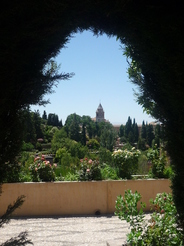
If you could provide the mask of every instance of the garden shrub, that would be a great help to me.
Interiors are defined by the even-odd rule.
[[[142,151],[138,159],[138,167],[137,174],[143,175],[148,174],[149,170],[148,161],[146,154],[143,152]]]
[[[19,162],[20,162],[22,166],[27,166],[27,164],[31,164],[34,160],[34,158],[33,154],[29,152],[24,151],[22,152],[21,153],[21,157],[20,155]]]
[[[63,156],[60,161],[61,166],[66,167],[70,167],[71,163],[72,163],[73,159],[70,153],[66,152]]]
[[[78,157],[80,159],[85,158],[83,157],[87,154],[88,150],[87,146],[84,146],[80,143],[78,143],[74,141],[72,141],[70,145],[70,148],[68,150],[70,153],[72,157]]]
[[[9,183],[20,182],[20,177],[21,167],[21,163],[20,163],[16,160],[15,159],[14,163],[7,162],[5,165],[4,171],[7,172],[6,178],[4,178],[3,182],[5,183]]]
[[[113,162],[116,168],[117,166],[118,170],[118,176],[122,178],[125,178],[130,179],[132,174],[134,174],[137,172],[138,166],[138,158],[140,154],[140,151],[135,149],[134,147],[130,150],[126,150],[128,149],[122,150],[118,150],[113,152],[112,156],[113,158]]]
[[[15,161],[14,164],[7,162],[5,167],[8,171],[9,169],[9,174],[7,175],[6,180],[3,181],[8,183],[13,182],[23,182],[22,179],[23,177],[24,179],[24,174],[29,176],[29,164],[33,162],[34,158],[32,157],[30,152],[23,151],[20,156],[17,156]],[[28,180],[30,181],[30,179],[28,176]]]
[[[39,156],[34,159],[34,163],[31,164],[29,168],[30,168],[31,175],[32,177],[32,181],[36,182],[41,181],[54,181],[55,177],[55,174],[54,169],[55,169],[57,165],[55,164],[51,165],[49,161],[46,161],[44,156],[42,155],[41,157]]]
[[[65,179],[62,175],[61,173],[57,174],[56,173],[55,181],[64,181]]]
[[[113,161],[112,154],[113,153],[105,148],[101,147],[100,146],[99,153],[99,159],[100,163],[105,163],[111,165],[112,165]]]
[[[74,156],[75,157],[72,157],[70,152],[68,152],[68,151],[65,147],[63,148],[59,148],[56,153],[55,157],[55,161],[59,163],[60,166],[66,167],[77,166],[78,162],[79,162],[79,158]]]
[[[55,170],[55,177],[56,175],[55,180],[58,181],[63,181],[65,176],[66,176],[66,174],[70,171],[68,167],[64,167],[59,164],[58,164],[56,169]]]
[[[19,182],[31,182],[32,180],[32,175],[31,177],[30,173],[28,173],[23,170],[20,172],[19,178]]]
[[[8,172],[7,173],[6,178],[2,181],[7,183],[22,182],[28,182],[32,180],[29,169],[30,164],[34,161],[34,157],[32,156],[30,152],[23,151],[20,156],[17,156],[16,159],[13,164],[9,162],[6,162],[6,163],[4,171]]]
[[[120,149],[124,150],[128,150],[131,151],[133,147],[128,141],[127,143],[123,144],[123,147]]]
[[[64,178],[65,181],[78,181],[79,179],[79,177],[77,173],[76,174],[74,173],[68,172]]]
[[[87,147],[90,149],[94,150],[98,150],[100,148],[100,144],[99,143],[96,139],[92,138],[94,139],[90,139],[87,143]]]
[[[60,163],[61,161],[61,160],[66,153],[68,153],[65,147],[61,148],[60,148],[56,151],[55,160],[55,161]]]
[[[170,179],[172,179],[174,176],[174,172],[172,168],[172,166],[167,166],[164,170],[164,177]]]
[[[23,141],[22,147],[22,151],[32,151],[34,149],[34,145],[30,143],[26,143]]]
[[[67,134],[65,130],[63,129],[65,128],[61,128],[61,130],[55,132],[55,133],[51,142],[51,146],[52,150],[53,153],[57,153],[55,152],[60,148],[66,147],[67,149],[70,145],[72,140],[68,138],[67,139]]]
[[[167,193],[157,194],[155,200],[151,199],[150,201],[153,211],[149,220],[145,220],[145,215],[143,211],[146,205],[141,202],[141,208],[139,211],[137,208],[137,204],[141,199],[141,195],[137,191],[133,194],[131,190],[126,190],[123,198],[121,195],[117,197],[116,204],[115,208],[116,208],[115,214],[122,220],[126,220],[130,225],[130,233],[127,234],[127,243],[133,246],[141,246],[146,245],[156,246],[175,245],[179,246],[183,245],[183,241],[182,230],[178,228],[177,223],[177,219],[178,215],[175,206],[173,202],[172,195]]]
[[[98,151],[94,152],[93,150],[92,152],[88,151],[88,153],[85,153],[87,154],[83,157],[94,160],[96,159],[100,159],[98,158],[99,154],[98,156]],[[83,159],[82,157],[81,159]]]
[[[42,144],[38,142],[36,144],[36,149],[40,151],[42,150]]]
[[[80,170],[78,172],[80,182],[81,181],[85,181],[98,180],[102,180],[102,177],[99,162],[96,160],[93,161],[93,160],[86,158],[80,160]]]
[[[34,161],[34,157],[32,153],[28,152],[22,152],[20,158],[19,157],[19,162],[21,165],[20,171],[19,174],[19,182],[28,182],[32,181],[32,177],[30,173],[30,168],[29,170],[30,164],[32,164]]]
[[[155,178],[164,178],[165,176],[164,174],[165,170],[166,162],[167,164],[166,156],[165,152],[161,149],[159,147],[158,149],[156,145],[152,148],[149,148],[147,154],[148,161],[150,161],[152,166],[151,169],[151,173],[154,179]]]
[[[117,172],[117,170],[113,167],[110,166],[104,163],[101,165],[101,171],[102,179],[105,180],[118,180],[119,178]]]

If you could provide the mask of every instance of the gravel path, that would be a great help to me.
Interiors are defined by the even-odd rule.
[[[12,219],[9,224],[0,229],[0,243],[4,242],[12,237],[17,237],[20,232],[27,231],[29,240],[30,238],[34,246],[44,246],[48,245],[55,246],[85,246],[89,245],[94,246],[106,246],[108,241],[114,242],[114,245],[122,245],[126,240],[126,235],[129,230],[128,225],[126,222],[119,220],[117,216],[112,216],[106,215],[108,216],[74,217],[63,217],[41,218],[20,218]]]

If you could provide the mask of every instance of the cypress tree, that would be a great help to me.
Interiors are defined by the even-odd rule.
[[[136,122],[133,130],[134,134],[134,141],[137,142],[138,142],[139,136],[139,132],[137,123]]]
[[[130,117],[131,116],[129,116],[127,121],[125,125],[125,131],[124,129],[125,135],[125,136],[128,140],[128,136],[130,132],[131,130],[132,132],[132,121]]]
[[[124,132],[125,128],[122,124],[119,129],[119,132],[118,133],[119,137],[123,137],[124,136]]]
[[[156,146],[159,147],[160,147],[160,145],[162,137],[160,124],[157,124],[155,127],[155,133],[154,144],[158,145]]]
[[[82,124],[82,130],[81,139],[81,143],[84,145],[86,145],[86,129],[85,124]]]
[[[141,130],[141,138],[146,140],[146,126],[143,120]]]
[[[36,134],[35,125],[33,118],[33,112],[30,111],[29,107],[24,110],[23,111],[23,116],[24,126],[22,130],[24,133],[23,140],[27,143],[31,142],[33,144],[37,143],[36,142],[36,138],[37,138]]]
[[[42,117],[42,119],[47,120],[47,114],[45,110],[44,111]]]
[[[153,126],[150,124],[146,126],[146,140],[147,144],[151,147],[152,146],[152,142],[154,138]]]
[[[73,119],[69,127],[69,137],[73,140],[77,141],[78,143],[80,140],[80,127],[77,119],[77,115],[75,113],[73,116]]]
[[[41,119],[39,111],[37,109],[37,111],[32,113],[35,130],[37,140],[39,138],[43,138],[43,132],[41,126]]]

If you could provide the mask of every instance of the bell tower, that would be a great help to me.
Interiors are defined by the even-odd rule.
[[[101,103],[100,103],[96,111],[96,122],[101,122],[105,120],[104,117],[104,111],[102,106]]]

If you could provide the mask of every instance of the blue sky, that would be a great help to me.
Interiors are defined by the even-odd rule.
[[[109,38],[105,35],[97,37],[92,35],[94,34],[89,31],[84,31],[86,32],[74,34],[73,37],[67,45],[67,48],[61,50],[60,54],[56,58],[57,63],[61,65],[60,72],[74,72],[75,74],[69,81],[61,81],[57,87],[53,88],[56,92],[45,96],[45,99],[50,99],[50,103],[44,107],[32,106],[30,110],[39,110],[42,116],[44,110],[48,113],[53,113],[57,114],[64,124],[65,121],[68,115],[75,113],[81,116],[84,115],[88,115],[93,118],[95,115],[97,107],[101,103],[105,112],[105,118],[113,124],[125,124],[129,115],[133,121],[134,117],[138,124],[142,124],[143,120],[149,123],[155,120],[143,112],[143,108],[136,103],[133,89],[136,89],[135,85],[129,82],[127,71],[128,66],[125,55],[123,57],[123,51],[120,47],[120,41],[116,40],[117,37]]]

